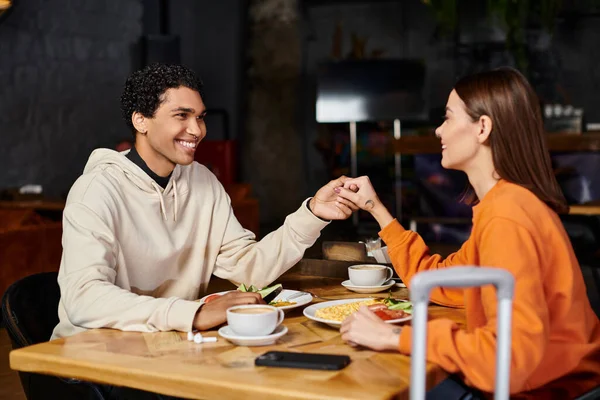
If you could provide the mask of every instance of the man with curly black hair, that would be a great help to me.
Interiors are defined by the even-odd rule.
[[[183,66],[154,64],[134,73],[127,79],[121,101],[123,115],[135,138],[135,145],[128,153],[99,148],[92,153],[83,173],[70,190],[63,216],[63,254],[58,279],[60,287],[59,321],[52,338],[69,336],[90,328],[109,328],[140,332],[205,330],[226,322],[226,309],[234,305],[262,303],[262,297],[255,293],[232,292],[206,304],[196,301],[206,290],[211,275],[259,287],[267,285],[300,260],[305,250],[312,246],[330,220],[348,218],[354,210],[337,201],[337,192],[346,178],[331,181],[286,218],[284,225],[257,242],[253,233],[243,228],[235,217],[223,186],[207,168],[194,161],[194,152],[206,133],[202,84],[193,72]]]

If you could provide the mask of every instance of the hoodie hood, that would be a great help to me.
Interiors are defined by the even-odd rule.
[[[100,170],[111,170],[120,172],[135,186],[142,191],[152,195],[158,195],[161,205],[161,212],[165,220],[167,220],[167,214],[164,200],[166,196],[174,196],[174,205],[173,217],[175,221],[177,220],[178,202],[178,181],[181,176],[181,166],[176,165],[169,182],[164,189],[153,180],[150,176],[134,163],[126,157],[130,150],[119,152],[108,149],[97,149],[92,152],[84,169],[84,174],[91,173]]]

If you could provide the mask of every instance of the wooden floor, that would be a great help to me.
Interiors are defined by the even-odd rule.
[[[24,400],[26,399],[19,380],[18,374],[9,368],[9,353],[11,349],[11,344],[5,329],[0,328],[0,400]]]

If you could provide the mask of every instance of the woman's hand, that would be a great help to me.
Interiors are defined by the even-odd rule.
[[[372,214],[379,224],[382,229],[394,219],[378,197],[368,177],[364,176],[357,178],[344,180],[343,187],[334,190],[338,195],[338,201],[343,204],[349,207],[354,206],[366,211]]]
[[[345,180],[343,187],[338,192],[339,196],[355,205],[361,209],[369,212],[374,209],[376,205],[382,205],[368,177],[366,176]]]
[[[352,314],[343,321],[340,332],[344,341],[353,346],[359,345],[370,348],[377,351],[390,350],[398,350],[399,339],[401,328],[384,322],[365,306],[363,306],[356,312]]]

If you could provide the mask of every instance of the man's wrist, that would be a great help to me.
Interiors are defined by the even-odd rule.
[[[306,202],[306,206],[311,213],[315,216],[321,220],[325,222],[330,222],[332,221],[323,218],[316,214],[314,211],[316,205],[316,201],[314,197],[312,197]]]
[[[307,208],[314,214],[313,210],[315,205],[315,201],[314,197],[311,197],[306,203]]]
[[[192,327],[193,329],[202,330],[209,329],[205,327],[204,327],[201,320],[202,319],[201,314],[202,313],[204,304],[202,304],[198,310],[197,310],[193,320]]]

